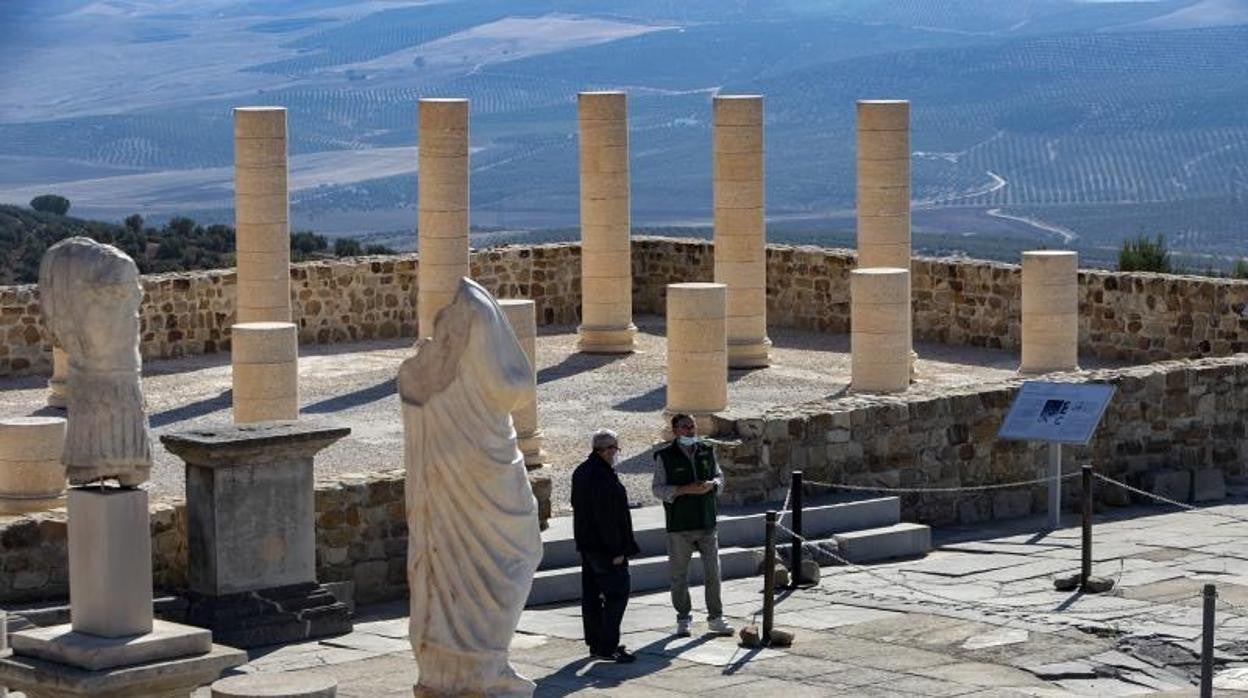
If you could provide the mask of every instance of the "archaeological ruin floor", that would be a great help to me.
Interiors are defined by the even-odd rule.
[[[637,354],[597,357],[576,353],[575,326],[541,326],[537,345],[539,417],[554,486],[552,501],[556,515],[567,512],[571,469],[585,457],[587,436],[599,426],[619,431],[626,461],[620,469],[634,502],[649,503],[650,447],[660,436],[665,395],[665,344],[662,317],[638,316]],[[299,366],[300,418],[340,422],[351,427],[353,433],[318,456],[316,467],[319,480],[355,473],[402,468],[402,442],[395,379],[399,363],[411,353],[411,339],[302,347]],[[773,366],[762,370],[730,372],[729,410],[751,410],[845,396],[850,378],[849,336],[782,328],[771,328]],[[229,422],[231,401],[229,353],[146,362],[144,388],[154,435]],[[1014,377],[1019,359],[1016,352],[917,342],[919,380],[916,389],[990,382]],[[0,412],[13,415],[33,413],[44,405],[46,380],[39,377],[0,378]],[[181,497],[184,478],[182,463],[154,441],[155,459],[150,486],[154,498]],[[1085,358],[1085,369],[1112,365]]]

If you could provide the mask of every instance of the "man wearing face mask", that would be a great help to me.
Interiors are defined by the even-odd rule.
[[[619,463],[619,446],[617,433],[602,428],[593,434],[591,441],[592,454],[573,471],[571,501],[573,512],[574,540],[581,557],[582,613],[584,636],[592,656],[621,663],[633,662],[635,657],[619,644],[621,620],[629,599],[631,582],[627,558],[641,552],[634,537],[626,490],[613,467]]]
[[[675,414],[670,421],[675,438],[671,443],[656,451],[652,490],[654,496],[664,502],[672,602],[677,614],[676,635],[682,637],[690,636],[691,603],[688,585],[688,569],[693,552],[698,551],[703,566],[705,599],[708,613],[708,631],[716,635],[731,635],[735,630],[724,620],[720,591],[719,555],[716,526],[717,514],[717,495],[723,485],[723,476],[716,461],[713,448],[697,438],[695,420],[687,414]]]

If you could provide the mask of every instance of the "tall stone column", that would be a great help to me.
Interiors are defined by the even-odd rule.
[[[242,323],[271,321],[290,322],[292,318],[290,292],[290,240],[288,214],[287,141],[286,109],[281,107],[246,107],[234,109],[235,177],[235,204],[237,284],[236,321]]]
[[[731,368],[755,368],[769,366],[769,350],[771,343],[767,335],[766,316],[766,252],[764,202],[763,97],[754,95],[716,96],[713,101],[713,147],[715,280],[726,285],[728,362]]]
[[[468,99],[420,99],[418,106],[418,215],[417,248],[419,257],[417,306],[419,336],[431,336],[435,314],[453,300],[461,278],[469,276],[469,104]]]
[[[534,388],[523,405],[512,412],[512,417],[517,436],[517,444],[524,456],[526,467],[530,469],[540,468],[544,464],[545,454],[542,449],[543,435],[538,426],[536,386],[536,335],[535,304],[533,300],[513,299],[499,299],[498,301],[533,370],[534,380]]]
[[[721,411],[727,407],[727,369],[726,285],[719,283],[678,283],[667,285],[667,383],[666,410],[668,414],[681,412],[701,416]]]
[[[889,267],[876,267],[851,271],[851,389],[856,392],[900,392],[908,389],[911,367],[910,335],[911,329],[910,275],[909,269]]]
[[[911,263],[909,144],[909,102],[904,100],[860,100],[857,104],[857,228],[858,268],[887,267],[910,269]]]
[[[294,420],[298,418],[298,338],[296,326],[292,323],[265,322],[236,324],[232,326],[231,350],[234,424],[279,420]]]
[[[1039,373],[1078,370],[1078,268],[1077,253],[1072,251],[1045,251],[1024,251],[1022,262],[1022,340],[1020,373]]]
[[[54,345],[52,351],[52,374],[48,382],[48,394],[46,404],[50,407],[63,408],[67,406],[68,400],[68,388],[69,360],[67,352],[58,345]]]
[[[628,133],[625,93],[621,92],[583,92],[578,95],[578,112],[580,136],[580,178],[582,273],[582,321],[578,330],[580,351],[588,353],[629,353],[633,351],[636,328],[632,321],[632,266],[631,262]]]

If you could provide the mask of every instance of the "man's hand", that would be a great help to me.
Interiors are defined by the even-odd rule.
[[[709,493],[714,487],[714,483],[709,481],[701,481],[683,485],[677,488],[677,495],[699,495]]]
[[[618,556],[612,559],[612,564],[617,566],[621,565],[625,562],[626,558],[625,556]]]

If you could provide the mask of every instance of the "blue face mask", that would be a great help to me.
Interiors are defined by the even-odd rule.
[[[688,447],[694,446],[697,442],[697,436],[682,436],[684,435],[678,437],[678,442],[682,445]]]

